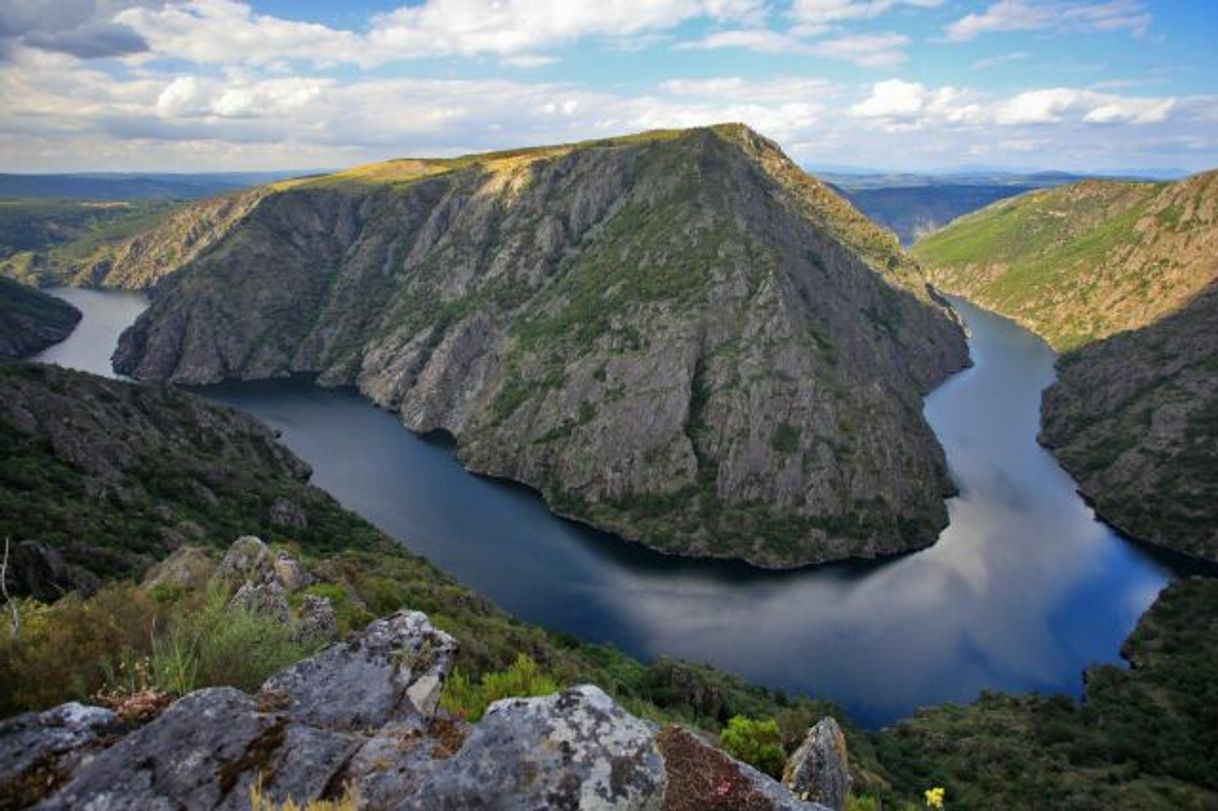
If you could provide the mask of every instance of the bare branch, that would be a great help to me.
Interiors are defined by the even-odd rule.
[[[21,620],[19,610],[16,603],[10,596],[7,589],[7,579],[10,544],[10,538],[5,535],[3,556],[0,560],[0,595],[4,597],[4,602],[11,612],[10,627],[11,636],[14,640],[19,637]]]

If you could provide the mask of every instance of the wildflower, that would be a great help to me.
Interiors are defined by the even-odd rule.
[[[941,787],[928,788],[924,793],[925,800],[927,808],[940,809],[944,808],[944,803],[945,789]]]

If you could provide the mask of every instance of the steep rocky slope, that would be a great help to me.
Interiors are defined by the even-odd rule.
[[[0,360],[10,360],[25,357],[67,338],[81,318],[81,313],[69,304],[37,290],[0,276]]]
[[[1218,170],[1167,183],[1092,180],[1015,197],[961,218],[919,241],[912,249],[936,284],[1013,318],[1047,339],[1058,350],[1070,349],[1124,330],[1142,327],[1182,307],[1218,276]]]
[[[1066,354],[1059,363],[1059,380],[1045,392],[1042,407],[1043,426],[1042,441],[1053,450],[1101,515],[1128,534],[1187,554],[1218,562],[1218,283],[1212,283],[1197,298],[1178,311],[1145,328],[1122,333]]]
[[[1014,198],[962,219],[918,243],[915,249],[938,284],[1017,319],[1066,352],[1059,363],[1059,380],[1044,394],[1042,441],[1052,448],[1101,516],[1132,536],[1195,556],[1218,560],[1218,400],[1218,304],[1218,172],[1208,172],[1172,183],[1086,182]]]
[[[967,360],[958,324],[928,294],[920,271],[891,237],[789,161],[775,145],[737,125],[436,161],[403,160],[269,186],[192,257],[159,260],[150,275],[118,260],[92,277],[94,284],[156,284],[153,304],[121,341],[116,368],[141,378],[201,382],[317,371],[323,384],[354,384],[416,431],[444,430],[456,436],[460,458],[474,470],[527,483],[542,491],[555,509],[671,553],[742,558],[769,567],[893,553],[930,544],[947,519],[942,497],[950,490],[941,450],[921,415],[921,395]]]

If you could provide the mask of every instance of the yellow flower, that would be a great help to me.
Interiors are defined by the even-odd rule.
[[[945,789],[940,786],[925,790],[924,795],[927,808],[940,809],[944,808],[944,803]]]

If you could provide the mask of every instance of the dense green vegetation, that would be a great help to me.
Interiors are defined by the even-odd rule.
[[[1218,580],[1190,579],[1170,585],[1143,618],[1122,649],[1132,669],[1104,665],[1087,671],[1085,700],[1081,705],[1065,697],[985,695],[973,705],[930,708],[874,737],[880,759],[898,792],[911,794],[928,785],[944,786],[950,808],[1218,808]]]
[[[162,218],[175,205],[171,202],[146,200],[109,202],[29,198],[25,199],[0,199],[0,273],[30,283],[40,283],[52,265],[88,255],[104,240],[119,239],[148,227]]]
[[[65,302],[0,275],[0,360],[9,360],[28,356],[66,337],[80,320],[81,314],[73,307]]]

